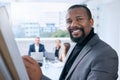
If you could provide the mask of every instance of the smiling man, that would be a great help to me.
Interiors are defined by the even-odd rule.
[[[94,28],[92,27],[94,22],[90,11],[86,6],[82,5],[72,5],[68,10],[66,17],[67,29],[70,35],[71,40],[76,43],[76,44],[71,53],[69,54],[63,69],[60,77],[59,80],[117,80],[118,74],[118,57],[116,51],[113,49],[106,43],[100,39],[96,33],[94,33]],[[36,72],[32,73],[29,69],[33,69],[27,65],[35,64],[36,62],[28,57],[29,56],[24,56],[23,59],[29,75],[30,77],[34,78],[38,77],[38,80],[42,79],[43,80],[45,79],[43,74],[42,74],[40,69],[36,66]],[[33,75],[31,74],[37,74],[36,76],[31,76]],[[41,76],[37,76],[39,74]]]

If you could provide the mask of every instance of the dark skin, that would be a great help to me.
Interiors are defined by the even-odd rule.
[[[28,56],[23,56],[22,59],[23,57],[23,61],[25,65],[28,75],[30,79],[31,80],[41,80],[42,76],[42,72],[37,62],[32,58]]]
[[[70,9],[68,12],[66,17],[67,29],[68,30],[70,34],[72,34],[73,38],[81,37],[83,33],[80,29],[77,28],[83,28],[85,32],[85,36],[87,36],[90,32],[92,28],[93,24],[93,19],[89,19],[85,9],[83,8],[73,8],[75,9]],[[40,80],[42,76],[42,72],[39,66],[36,61],[31,58],[32,57],[27,56],[23,56],[23,60],[29,76],[30,78],[30,80]],[[72,29],[72,32],[71,31]]]
[[[67,16],[66,17],[67,29],[69,32],[70,33],[72,34],[73,38],[76,38],[82,36],[83,33],[82,32],[79,28],[83,28],[85,32],[85,36],[87,36],[90,32],[92,28],[93,24],[93,19],[89,19],[88,15],[87,14],[85,9],[83,8],[75,8],[70,10],[69,9]],[[71,29],[72,31],[71,33],[70,31]]]

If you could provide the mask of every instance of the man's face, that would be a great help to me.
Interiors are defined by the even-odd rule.
[[[81,43],[90,32],[92,28],[93,24],[93,20],[91,18],[90,20],[85,9],[83,8],[73,8],[75,9],[70,9],[68,12],[67,16],[66,17],[67,29],[69,33],[72,40],[73,41],[79,43]]]
[[[37,46],[40,42],[40,39],[38,38],[35,39],[35,43]]]

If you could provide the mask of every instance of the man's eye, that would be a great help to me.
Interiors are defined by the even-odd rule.
[[[78,18],[77,21],[83,20],[83,18]]]
[[[71,22],[73,21],[70,20],[66,21],[66,23],[73,23]]]

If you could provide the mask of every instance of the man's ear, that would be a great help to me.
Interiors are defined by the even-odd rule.
[[[91,17],[90,22],[91,28],[93,26],[94,22],[94,21]]]

